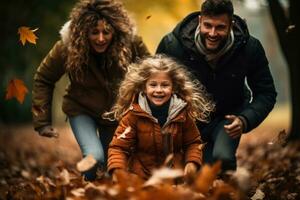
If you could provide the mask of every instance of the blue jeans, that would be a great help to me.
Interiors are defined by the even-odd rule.
[[[201,134],[202,140],[207,143],[204,149],[203,155],[204,163],[212,164],[218,160],[222,160],[222,172],[229,170],[236,170],[237,166],[236,159],[236,152],[240,141],[240,137],[236,139],[231,138],[224,130],[224,125],[230,123],[225,119],[216,118],[209,123],[203,126],[198,126]]]
[[[69,121],[74,135],[80,147],[82,153],[84,157],[90,154],[97,160],[97,164],[91,169],[83,173],[85,179],[90,181],[95,180],[96,176],[97,168],[99,167],[106,168],[107,156],[109,144],[113,136],[115,127],[111,126],[106,126],[97,124],[95,119],[87,115],[77,115],[79,116],[69,117]],[[100,137],[98,137],[98,131]]]

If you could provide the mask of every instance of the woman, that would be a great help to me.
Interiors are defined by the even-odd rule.
[[[119,82],[122,80],[129,64],[144,56],[149,54],[147,49],[141,39],[133,34],[133,27],[127,14],[123,7],[119,2],[112,0],[81,0],[75,6],[71,12],[69,21],[60,32],[62,37],[54,46],[39,66],[34,77],[33,94],[33,112],[34,128],[42,136],[53,137],[58,136],[57,131],[52,127],[51,120],[51,108],[53,92],[56,82],[65,74],[69,75],[70,83],[67,88],[64,97],[62,109],[69,119],[70,125],[84,157],[91,155],[96,159],[98,164],[88,171],[84,172],[85,179],[90,181],[96,179],[97,166],[106,167],[108,145],[111,140],[114,131],[116,127],[116,123],[101,118],[102,113],[109,110],[114,102],[116,95]],[[99,139],[97,131],[99,131],[100,141]]]

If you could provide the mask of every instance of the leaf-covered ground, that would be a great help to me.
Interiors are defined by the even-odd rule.
[[[114,184],[107,175],[99,173],[99,179],[92,183],[85,182],[81,177],[75,166],[81,158],[79,149],[72,134],[68,128],[59,128],[60,136],[57,140],[38,136],[33,130],[31,126],[22,126],[20,127],[0,127],[0,199],[104,199],[139,199],[143,200],[162,199],[170,199],[174,200],[181,199],[223,199],[250,199],[254,200],[263,199],[284,199],[293,200],[300,199],[300,143],[284,144],[284,133],[280,134],[280,139],[273,137],[259,139],[252,137],[242,140],[238,153],[238,161],[239,167],[237,173],[229,174],[225,181],[221,181],[217,176],[219,165],[205,166],[200,173],[188,180],[188,184],[184,184],[179,176],[181,172],[164,169],[158,171],[151,181],[146,183],[138,178],[127,174],[118,174],[118,184]]]

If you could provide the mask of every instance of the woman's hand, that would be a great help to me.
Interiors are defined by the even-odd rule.
[[[39,129],[38,132],[40,136],[51,137],[49,138],[53,137],[58,138],[59,134],[56,129],[49,125],[47,126],[45,126]]]

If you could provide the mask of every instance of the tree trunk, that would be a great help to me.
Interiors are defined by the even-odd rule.
[[[289,140],[300,140],[300,94],[297,87],[300,85],[300,54],[299,50],[300,46],[300,40],[299,27],[296,25],[300,25],[300,15],[296,12],[299,12],[300,6],[300,0],[290,0],[289,3],[288,15],[289,16],[285,15],[284,9],[278,0],[268,0],[270,12],[276,31],[282,51],[284,55],[287,62],[290,74],[291,99],[292,111],[292,120],[290,133]]]

